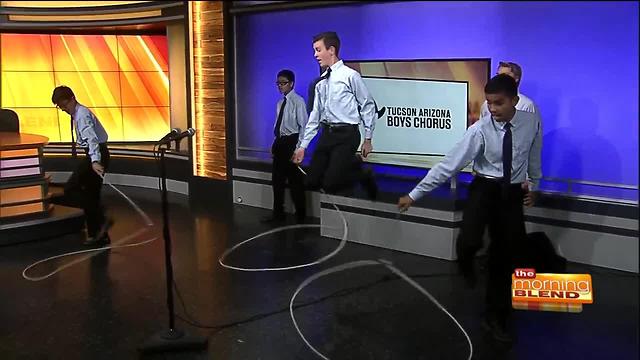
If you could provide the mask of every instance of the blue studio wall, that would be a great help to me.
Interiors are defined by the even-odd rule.
[[[308,83],[318,75],[318,66],[313,56],[312,35],[327,30],[337,31],[342,41],[341,57],[346,60],[468,58],[491,58],[493,71],[500,60],[518,62],[523,68],[521,91],[537,103],[543,120],[543,176],[549,177],[638,185],[638,2],[393,2],[239,15],[236,24],[236,60],[237,146],[269,149],[279,95],[274,84],[277,72],[286,67],[296,72],[296,91],[306,98]]]

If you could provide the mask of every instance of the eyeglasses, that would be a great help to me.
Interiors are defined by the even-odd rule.
[[[289,81],[277,81],[275,84],[278,86],[284,86],[288,84],[289,83],[291,82]]]

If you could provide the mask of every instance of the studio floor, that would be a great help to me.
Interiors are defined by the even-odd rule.
[[[149,244],[103,251],[41,281],[24,280],[23,269],[41,259],[82,249],[82,233],[0,248],[0,359],[223,359],[227,360],[274,359],[320,359],[305,344],[294,327],[288,305],[295,290],[307,278],[320,271],[352,261],[386,259],[426,289],[458,320],[472,339],[474,359],[639,359],[639,277],[635,274],[570,263],[569,272],[592,274],[595,304],[585,305],[582,313],[566,313],[514,311],[514,324],[517,340],[512,346],[501,345],[488,336],[481,327],[485,279],[482,275],[477,286],[469,289],[452,262],[350,243],[338,254],[322,264],[295,270],[272,272],[241,272],[220,267],[218,259],[225,250],[246,239],[273,228],[258,221],[270,212],[248,206],[219,204],[216,199],[198,199],[203,205],[193,207],[186,196],[171,194],[170,220],[176,293],[174,297],[177,328],[209,339],[207,351],[141,355],[137,349],[154,334],[168,328],[160,201],[158,191],[127,187],[119,187],[146,211],[156,226],[145,234],[125,241],[131,243],[159,237]],[[470,345],[456,324],[424,295],[382,266],[368,266],[330,274],[309,284],[296,298],[294,313],[301,331],[313,346],[330,359],[468,359]],[[258,268],[291,266],[311,262],[331,252],[338,244],[337,240],[320,237],[318,228],[292,230],[267,236],[240,247],[226,259],[229,265]],[[111,234],[113,245],[123,245],[122,240],[145,226],[131,206],[113,190],[105,187],[104,201],[115,221]],[[28,276],[41,276],[87,255],[80,254],[48,262],[31,269]]]

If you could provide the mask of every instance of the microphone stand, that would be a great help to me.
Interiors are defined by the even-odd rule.
[[[171,259],[172,249],[169,225],[167,188],[166,183],[165,149],[161,144],[159,148],[160,154],[161,197],[162,204],[163,222],[163,230],[165,257],[166,289],[167,293],[167,305],[169,313],[169,328],[160,332],[155,334],[144,343],[139,349],[143,353],[189,350],[200,350],[207,347],[207,339],[203,337],[195,336],[189,334],[176,328],[175,323],[174,303],[173,294],[173,271]]]

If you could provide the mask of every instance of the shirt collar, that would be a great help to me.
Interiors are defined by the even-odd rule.
[[[521,121],[520,111],[516,109],[516,111],[513,117],[510,122],[512,127],[513,128],[517,128]]]
[[[287,98],[287,100],[290,100],[293,93],[295,93],[295,91],[293,88],[291,91],[284,96],[284,98]]]
[[[76,101],[76,105],[72,116],[73,119],[76,119],[76,116],[78,111],[80,107],[81,106],[79,102]]]
[[[339,60],[331,66],[331,68],[332,72],[337,70],[344,65],[342,60]]]
[[[510,121],[511,127],[516,129],[520,121],[520,116],[518,115],[519,111],[517,109],[513,117]],[[495,121],[492,116],[491,119],[496,125],[500,130],[504,130],[504,128],[507,122],[501,122]]]
[[[344,65],[342,60],[339,60],[331,66],[330,67],[331,71],[333,72],[337,70]],[[325,77],[327,73],[327,70],[325,70],[322,74],[322,75],[320,76]]]

